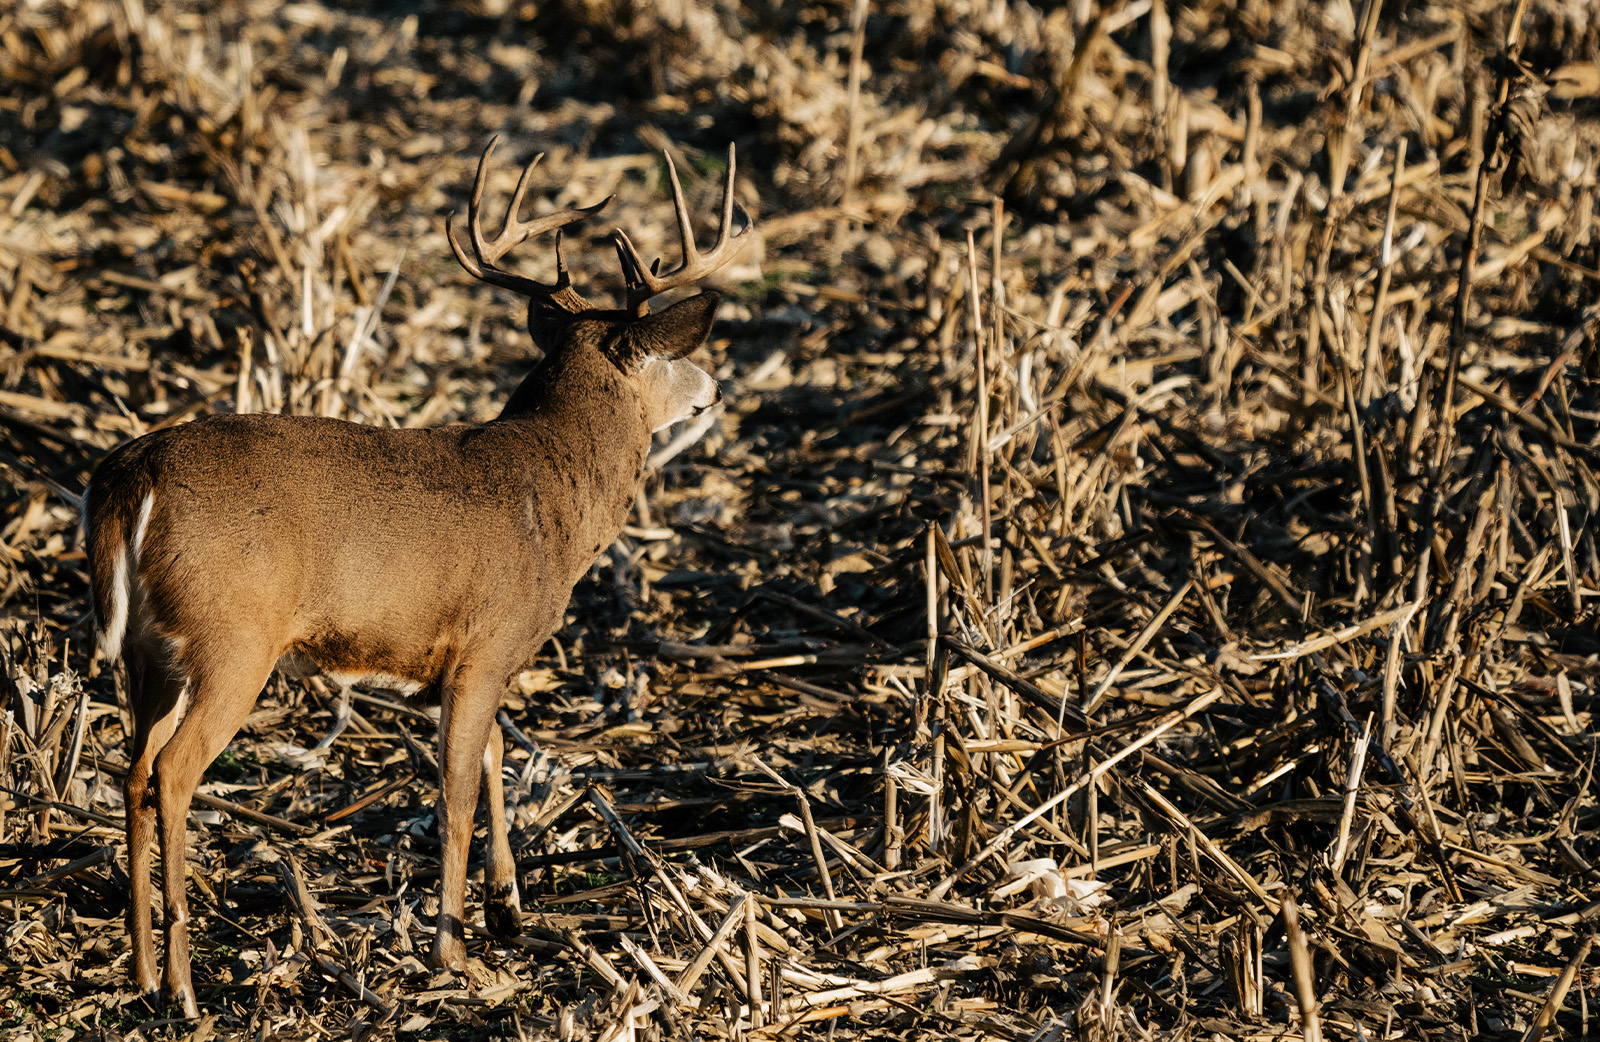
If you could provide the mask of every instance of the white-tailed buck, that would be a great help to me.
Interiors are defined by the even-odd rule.
[[[560,626],[573,586],[618,534],[630,512],[653,432],[716,404],[721,394],[712,378],[684,358],[709,335],[719,297],[707,291],[651,315],[651,298],[704,277],[733,257],[734,157],[731,147],[717,243],[707,254],[697,251],[681,188],[668,160],[684,259],[668,273],[647,266],[621,230],[614,236],[627,290],[622,309],[595,308],[572,288],[556,239],[557,281],[540,283],[499,267],[503,255],[527,238],[582,220],[610,201],[522,222],[517,218],[536,158],[521,175],[502,232],[486,240],[478,214],[492,141],[481,158],[469,208],[471,257],[447,230],[457,260],[476,278],[529,297],[529,329],[545,354],[493,422],[417,430],[386,429],[320,418],[270,415],[217,416],[151,433],[117,449],[98,464],[84,498],[87,551],[102,650],[126,663],[131,759],[125,790],[131,891],[128,926],[137,985],[148,994],[159,989],[151,932],[151,843],[160,828],[168,990],[189,1017],[197,1016],[187,937],[186,814],[201,775],[243,724],[274,667],[438,697],[442,869],[433,965],[464,963],[464,891],[480,776],[485,779],[490,838],[485,869],[485,918],[495,936],[515,936],[521,921],[500,776],[503,742],[493,723],[508,682]]]

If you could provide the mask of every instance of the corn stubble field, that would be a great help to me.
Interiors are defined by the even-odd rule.
[[[1600,907],[1594,783],[1600,431],[1596,214],[1600,35],[1585,3],[1082,2],[1059,9],[959,0],[771,4],[436,1],[415,15],[380,5],[29,0],[0,10],[0,785],[0,1033],[9,1038],[898,1038],[1526,1039],[1591,1031],[1592,933]],[[444,218],[465,206],[478,153],[493,133],[503,140],[491,211],[540,150],[531,211],[619,198],[566,242],[579,287],[600,296],[620,289],[609,229],[677,260],[661,148],[677,156],[692,206],[711,213],[729,140],[739,145],[738,203],[758,222],[707,353],[728,401],[690,445],[665,432],[631,526],[579,586],[565,628],[514,686],[504,717],[525,927],[509,947],[472,931],[467,975],[425,969],[437,881],[433,725],[417,708],[372,691],[329,754],[306,757],[338,707],[327,685],[275,679],[195,800],[189,862],[199,1026],[133,995],[126,960],[120,680],[94,652],[75,501],[96,458],[128,436],[210,412],[279,410],[406,426],[490,419],[533,357],[518,300],[472,281],[450,257]],[[530,243],[524,271],[548,278],[549,243]]]

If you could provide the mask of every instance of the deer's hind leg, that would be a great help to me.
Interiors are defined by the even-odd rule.
[[[161,831],[168,987],[174,999],[189,1018],[199,1016],[191,975],[187,926],[188,914],[186,895],[187,814],[191,799],[206,768],[229,743],[253,707],[278,657],[271,645],[240,639],[220,641],[216,646],[230,649],[227,655],[192,665],[188,703],[175,733],[156,757],[155,772]]]
[[[156,791],[151,784],[154,762],[177,728],[187,690],[186,679],[163,650],[144,643],[129,643],[123,656],[127,677],[127,703],[130,720],[128,747],[130,766],[124,785],[125,816],[129,863],[130,897],[127,915],[127,930],[133,954],[135,983],[142,993],[153,999],[161,986],[154,958],[151,905],[151,846],[155,836],[157,813]]]

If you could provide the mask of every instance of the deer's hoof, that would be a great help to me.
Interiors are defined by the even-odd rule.
[[[502,941],[512,939],[520,935],[520,904],[515,885],[492,888],[486,899],[484,911],[487,928],[494,937]]]
[[[466,947],[460,938],[443,938],[435,941],[428,958],[429,967],[435,969],[447,969],[459,971],[466,969]]]

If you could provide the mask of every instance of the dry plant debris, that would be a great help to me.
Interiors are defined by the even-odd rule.
[[[1528,1039],[1589,1032],[1600,880],[1594,799],[1600,423],[1596,218],[1600,34],[1589,5],[1558,0],[1021,3],[433,0],[409,15],[381,5],[30,0],[0,12],[0,1022],[5,1038],[471,1038]],[[422,968],[437,876],[431,724],[415,707],[369,692],[329,753],[305,755],[337,710],[324,686],[275,681],[196,799],[189,870],[203,1023],[181,1023],[129,993],[119,773],[125,763],[115,670],[93,653],[74,501],[94,460],[124,437],[213,410],[283,410],[414,425],[491,417],[531,353],[513,302],[459,272],[443,238],[492,133],[519,159],[545,150],[546,207],[618,194],[608,219],[672,240],[658,148],[670,147],[707,212],[728,140],[740,146],[740,205],[761,220],[710,350],[730,404],[691,444],[668,431],[633,525],[579,589],[567,625],[503,713],[527,923],[513,947],[477,938],[466,978]],[[619,289],[602,224],[568,239],[568,259],[596,292]]]

